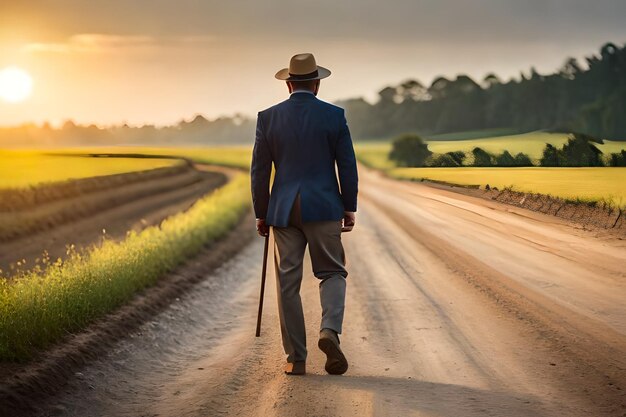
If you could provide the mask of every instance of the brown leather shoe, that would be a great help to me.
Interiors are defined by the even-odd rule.
[[[331,329],[324,328],[320,332],[320,338],[318,342],[318,346],[327,356],[327,360],[325,365],[325,369],[329,374],[338,375],[344,374],[348,368],[348,363],[339,345],[339,339],[337,333]]]
[[[297,361],[293,363],[286,363],[284,370],[285,374],[290,375],[304,375],[306,372],[306,366],[304,361]]]

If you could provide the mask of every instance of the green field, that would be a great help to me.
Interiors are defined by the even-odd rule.
[[[484,139],[484,138],[508,136],[522,133],[518,129],[508,128],[495,128],[493,129],[486,129],[482,130],[458,132],[432,135],[426,137],[427,140],[445,141],[450,140]]]
[[[523,134],[476,139],[460,140],[428,141],[428,148],[435,153],[444,153],[452,151],[463,151],[471,157],[471,150],[476,147],[480,147],[488,152],[497,154],[507,149],[513,155],[520,152],[528,154],[535,162],[540,158],[546,142],[559,147],[567,141],[567,134],[554,134],[542,132],[532,132]],[[356,148],[357,156],[362,163],[378,169],[390,169],[395,167],[394,163],[386,158],[392,146],[390,142],[373,142],[369,143],[357,144]],[[626,149],[626,142],[606,141],[597,147],[606,155]]]
[[[62,155],[48,154],[36,151],[18,151],[0,150],[0,188],[20,188],[34,186],[39,184],[67,180],[145,170],[173,165],[181,162],[171,159],[119,158],[85,158]]]
[[[620,207],[626,207],[626,168],[619,167],[587,168],[545,168],[541,167],[497,168],[463,167],[459,168],[398,168],[388,171],[389,175],[395,178],[416,180],[421,179],[427,179],[462,185],[478,185],[483,187],[487,184],[500,189],[509,187],[517,191],[545,194],[563,198],[568,200],[591,201],[608,201]]]

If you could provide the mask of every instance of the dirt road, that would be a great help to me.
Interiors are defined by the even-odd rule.
[[[344,235],[350,275],[342,346],[351,364],[346,376],[325,376],[322,354],[316,348],[320,311],[316,279],[308,272],[302,290],[310,346],[307,376],[289,378],[281,372],[284,357],[280,348],[273,271],[270,267],[262,338],[253,337],[263,239],[258,239],[198,285],[193,291],[122,342],[110,354],[79,373],[44,409],[41,415],[77,416],[410,416],[625,416],[626,410],[626,241],[576,228],[555,218],[419,184],[394,182],[361,168],[360,206],[355,231]]]

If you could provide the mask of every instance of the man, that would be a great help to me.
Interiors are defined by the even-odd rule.
[[[277,282],[278,303],[283,347],[288,356],[285,372],[292,375],[304,375],[307,354],[305,327],[300,294],[305,249],[308,245],[314,275],[320,280],[319,284],[322,313],[318,346],[327,356],[325,368],[329,374],[344,374],[348,368],[348,363],[340,347],[339,335],[342,331],[346,285],[345,255],[341,240],[341,231],[350,232],[355,224],[358,176],[353,146],[343,109],[315,98],[320,88],[320,80],[330,75],[330,70],[317,65],[313,54],[306,53],[293,56],[288,67],[277,72],[275,78],[286,81],[290,98],[258,113],[255,143],[251,168],[252,194],[257,223],[257,230],[261,236],[268,236],[270,225],[274,233],[274,253]],[[269,186],[272,164],[276,170],[270,195]]]

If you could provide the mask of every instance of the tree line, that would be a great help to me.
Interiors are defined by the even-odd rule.
[[[403,134],[394,139],[388,158],[400,167],[458,167],[463,166],[486,167],[526,167],[535,166],[529,155],[521,152],[513,156],[507,149],[498,154],[490,153],[479,147],[473,148],[471,152],[471,161],[467,164],[468,155],[462,151],[453,151],[441,154],[435,154],[428,148],[428,144],[419,136],[415,134]],[[598,167],[605,166],[622,167],[626,166],[626,151],[622,150],[618,153],[612,153],[605,158],[602,152],[593,144],[603,141],[584,134],[574,133],[569,135],[566,143],[560,148],[548,143],[544,148],[537,165],[545,167]]]
[[[102,128],[95,125],[80,125],[68,120],[58,128],[54,128],[46,122],[41,126],[29,124],[13,127],[0,127],[0,147],[73,146],[145,145],[158,145],[169,146],[192,145],[233,144],[249,144],[254,142],[255,120],[238,115],[230,117],[222,117],[210,120],[201,115],[196,115],[191,121],[182,120],[174,125],[161,127],[152,125],[134,126],[122,125]]]
[[[427,87],[419,81],[411,79],[398,85],[385,87],[378,93],[379,99],[374,105],[361,98],[345,100],[337,103],[345,108],[349,124],[354,136],[358,138],[379,138],[392,136],[405,132],[416,132],[423,135],[500,128],[514,128],[521,131],[545,129],[567,132],[575,131],[612,140],[626,140],[626,46],[619,47],[612,42],[601,46],[600,53],[585,57],[586,65],[573,58],[568,58],[560,69],[551,74],[541,75],[533,68],[529,74],[522,73],[519,80],[503,81],[493,73],[487,74],[482,81],[477,82],[467,75],[460,75],[453,79],[438,77]]]

